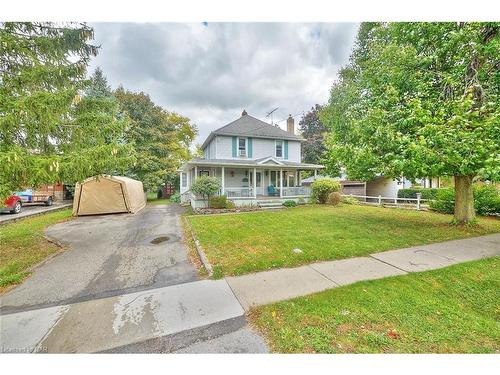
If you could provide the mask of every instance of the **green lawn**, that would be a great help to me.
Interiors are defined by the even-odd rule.
[[[148,200],[147,203],[153,205],[164,205],[169,204],[171,203],[169,199],[154,199],[152,200]]]
[[[148,192],[147,195],[147,202],[148,204],[157,205],[162,205],[171,203],[169,199],[161,199],[157,198],[157,193],[155,192]]]
[[[499,257],[452,266],[437,270],[357,283],[309,296],[257,308],[250,313],[252,323],[266,338],[273,351],[288,353],[497,353],[500,349],[500,261]]]
[[[500,232],[500,220],[481,218],[475,226],[450,226],[452,216],[428,212],[353,205],[342,205],[337,207],[317,205],[309,205],[277,211],[257,212],[229,215],[200,215],[187,217],[213,266],[216,275],[236,275],[269,269],[295,266],[316,261],[361,256],[375,252],[417,245]],[[302,253],[296,254],[292,251],[295,247],[301,249]]]
[[[43,232],[46,227],[61,221],[68,220],[71,216],[71,209],[66,209],[24,219],[8,224],[0,226],[0,293],[4,292],[10,285],[17,284],[29,275],[29,268],[43,260],[50,255],[61,249],[57,246],[43,238]]]

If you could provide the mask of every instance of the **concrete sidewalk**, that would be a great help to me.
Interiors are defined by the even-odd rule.
[[[254,306],[262,305],[309,294],[364,280],[368,280],[405,274],[409,272],[418,272],[440,268],[463,262],[496,256],[500,255],[500,234],[494,234],[485,236],[426,245],[372,254],[367,257],[362,257],[316,263],[295,268],[273,270],[235,277],[225,278],[244,309],[248,310]]]
[[[182,349],[178,352],[203,352],[211,349],[226,352],[251,347],[247,350],[265,351],[265,345],[250,332],[241,329],[245,324],[245,311],[255,306],[309,294],[363,280],[375,279],[440,268],[458,263],[500,255],[500,233],[486,236],[377,253],[370,256],[318,263],[290,269],[280,269],[218,280],[204,280],[72,304],[27,311],[0,316],[1,352],[75,352],[82,353],[105,352],[170,352]],[[217,338],[205,343],[199,341]],[[231,332],[235,334],[221,336]]]
[[[89,353],[102,352],[169,352],[183,347],[203,338],[213,337],[240,329],[246,322],[243,310],[225,280],[204,280],[200,281],[94,300],[0,316],[1,342],[1,352]]]

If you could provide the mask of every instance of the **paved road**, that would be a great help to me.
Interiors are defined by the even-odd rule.
[[[60,209],[64,207],[71,207],[72,203],[71,201],[58,201],[54,202],[52,206],[47,206],[39,204],[33,205],[26,205],[22,207],[21,213],[17,214],[12,214],[8,212],[0,212],[0,225],[7,222],[35,215],[46,212]]]
[[[71,246],[68,250],[53,258],[35,270],[31,277],[1,298],[0,310],[2,314],[77,302],[199,280],[196,270],[189,260],[186,249],[182,241],[182,230],[179,216],[184,209],[177,205],[148,206],[138,214],[107,215],[82,217],[50,227],[46,232],[48,236]],[[166,242],[152,244],[151,240],[163,236],[170,237]]]

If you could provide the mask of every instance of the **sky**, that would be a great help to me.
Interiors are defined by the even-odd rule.
[[[250,115],[270,123],[272,118],[266,118],[266,114],[278,106],[273,115],[275,122],[286,119],[289,113],[295,116],[296,128],[302,114],[307,111],[316,103],[321,104],[327,102],[330,88],[340,67],[348,61],[359,24],[352,23],[324,23],[314,24],[284,23],[203,23],[93,23],[95,34],[95,43],[101,46],[98,56],[92,60],[89,70],[90,74],[97,66],[101,67],[113,89],[122,84],[126,90],[147,92],[154,102],[167,110],[176,112],[189,118],[198,128],[199,134],[195,142],[201,144],[210,132],[240,117],[244,108]],[[277,123],[285,129],[286,120]]]

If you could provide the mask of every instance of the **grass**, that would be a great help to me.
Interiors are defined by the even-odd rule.
[[[27,218],[8,224],[0,226],[0,294],[4,292],[12,285],[21,283],[30,273],[30,268],[37,264],[52,254],[60,250],[58,246],[48,241],[44,237],[44,229],[49,226],[61,221],[68,220],[71,216],[71,210],[67,209]]]
[[[147,195],[147,202],[148,204],[157,205],[163,205],[171,203],[169,199],[156,198],[158,197],[157,196],[156,192],[148,192]]]
[[[484,260],[461,264],[437,270],[357,283],[309,296],[257,308],[250,313],[251,322],[266,338],[272,350],[276,352],[295,353],[498,353],[500,349],[499,315],[500,311],[500,258],[492,258]]]
[[[450,225],[452,216],[428,212],[352,205],[330,206],[308,205],[274,212],[257,212],[229,215],[200,215],[187,217],[192,227],[214,268],[219,270],[220,275],[237,275],[274,268],[291,267],[322,260],[328,260],[367,255],[376,252],[417,245],[500,232],[500,220],[480,218],[477,225],[461,226]],[[294,248],[302,249],[302,253],[293,253]]]
[[[169,204],[171,203],[169,199],[156,199],[152,200],[148,200],[147,203],[153,205],[164,205]]]

